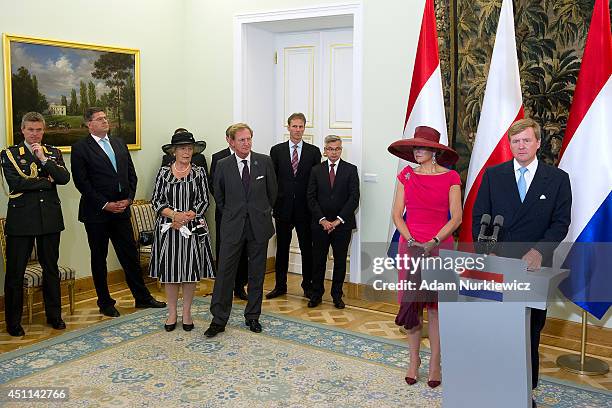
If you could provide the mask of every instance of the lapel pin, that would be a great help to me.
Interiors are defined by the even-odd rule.
[[[539,199],[541,200],[545,200],[546,198],[546,196],[545,195],[541,195]]]

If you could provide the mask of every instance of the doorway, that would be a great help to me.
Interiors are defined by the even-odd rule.
[[[307,118],[305,140],[318,146],[323,151],[323,138],[329,134],[335,134],[343,138],[343,158],[355,164],[361,173],[362,151],[361,134],[362,90],[362,9],[360,4],[348,4],[237,15],[234,20],[234,121],[248,122],[254,130],[253,151],[268,154],[271,146],[287,139],[286,118],[293,112],[303,112]],[[354,283],[361,283],[360,262],[360,215],[358,211],[357,216],[358,228],[353,235],[349,254],[350,262],[347,280]],[[299,272],[300,264],[299,250],[295,236],[290,255],[290,271]],[[274,256],[276,245],[269,245],[268,256]]]

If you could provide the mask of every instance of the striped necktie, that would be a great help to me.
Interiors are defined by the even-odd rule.
[[[299,161],[297,149],[298,146],[297,145],[293,145],[293,151],[292,155],[291,164],[293,171],[293,172],[294,177],[297,173]]]

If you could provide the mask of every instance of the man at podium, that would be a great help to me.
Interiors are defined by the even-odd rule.
[[[540,125],[532,119],[526,118],[514,122],[509,129],[508,136],[513,159],[485,170],[474,207],[472,231],[473,240],[477,242],[482,214],[489,214],[491,218],[501,215],[504,221],[497,238],[498,243],[491,252],[497,255],[522,259],[527,262],[529,271],[536,271],[542,266],[551,266],[553,251],[566,236],[571,218],[571,188],[568,174],[562,170],[539,161],[536,155],[541,143]],[[541,331],[545,324],[546,310],[531,309],[530,336],[531,343],[532,387],[537,387],[539,362],[538,349]]]

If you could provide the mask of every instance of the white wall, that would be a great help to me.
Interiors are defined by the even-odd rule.
[[[159,161],[159,146],[167,141],[172,130],[180,125],[192,130],[197,137],[208,141],[206,156],[225,147],[224,131],[233,120],[233,16],[239,14],[341,3],[341,1],[309,0],[185,0],[181,1],[157,0],[111,0],[101,3],[59,0],[50,3],[31,0],[12,1],[0,0],[0,31],[16,34],[137,48],[141,50],[141,69],[143,150],[132,153],[140,179],[138,197],[150,197],[152,180]],[[386,146],[401,137],[424,0],[363,0],[364,9],[363,116],[363,156],[361,173],[377,173],[378,183],[362,183],[361,210],[362,214],[361,235],[363,242],[378,242],[386,240],[397,165],[397,161],[387,153]],[[77,267],[79,276],[90,275],[89,256],[84,229],[76,220],[79,196],[72,183],[60,189],[68,230],[62,235],[61,262]],[[568,304],[550,309],[549,315],[579,321],[578,308]],[[612,327],[609,313],[600,324]],[[0,199],[0,214],[6,207],[6,197]],[[118,265],[113,258],[108,269],[115,269]],[[0,124],[4,119],[3,109],[0,113]],[[266,151],[257,144],[257,150]]]
[[[185,83],[183,71],[187,69],[184,64],[184,3],[164,0],[109,0],[102,2],[87,2],[71,0],[58,0],[51,2],[31,0],[10,1],[0,0],[0,31],[9,34],[141,49],[142,129],[142,150],[131,153],[140,179],[136,198],[150,198],[153,180],[161,159],[160,145],[168,142],[175,127],[185,126]],[[89,250],[83,225],[77,221],[78,207],[80,195],[72,182],[65,186],[58,186],[66,227],[61,237],[60,263],[76,267],[78,277],[89,276],[91,272]],[[5,110],[0,108],[0,146],[6,146],[5,124]],[[109,271],[120,268],[112,249],[108,264]],[[7,197],[0,193],[0,214],[6,214]],[[64,157],[70,167],[70,153]],[[4,272],[1,276],[3,294]]]

